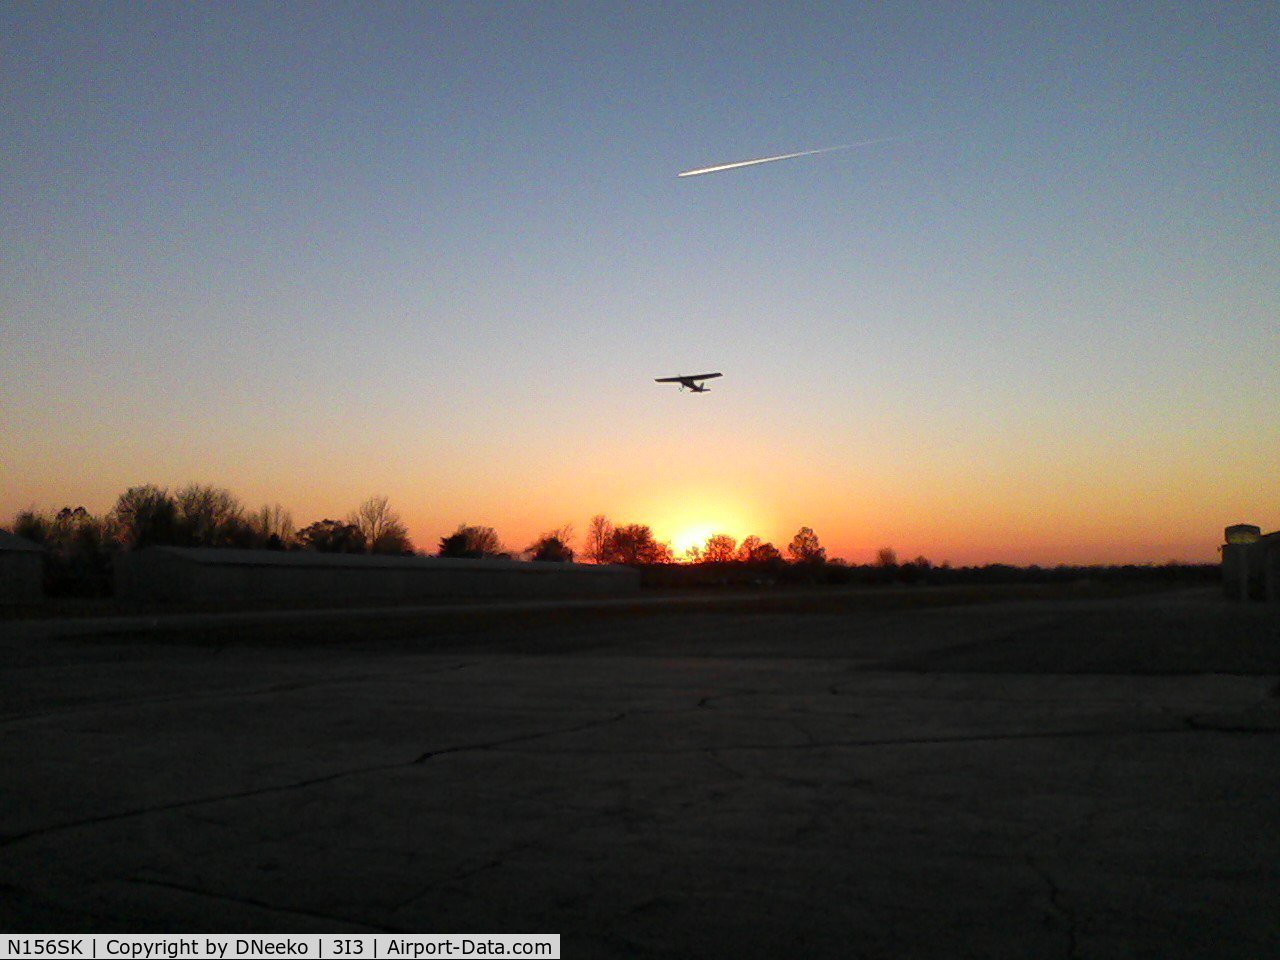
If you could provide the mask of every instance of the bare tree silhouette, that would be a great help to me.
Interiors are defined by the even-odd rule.
[[[348,518],[348,523],[357,527],[364,539],[369,551],[376,554],[410,554],[414,551],[406,529],[398,514],[389,508],[387,496],[372,496],[366,500]]]
[[[276,550],[286,549],[294,542],[295,528],[290,512],[278,504],[272,505],[264,505],[249,515],[246,521],[252,533],[255,546]]]
[[[213,486],[191,483],[178,490],[174,498],[176,506],[178,538],[185,545],[201,547],[242,546],[251,545],[251,530],[244,516],[244,509],[239,500],[227,489]]]
[[[593,563],[602,564],[609,562],[608,548],[609,540],[613,532],[613,525],[609,519],[602,514],[596,514],[590,521],[585,549],[586,555]]]

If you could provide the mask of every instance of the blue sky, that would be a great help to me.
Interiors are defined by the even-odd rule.
[[[601,511],[670,528],[702,524],[784,540],[804,522],[854,560],[887,543],[939,559],[1206,559],[1226,522],[1280,525],[1280,438],[1273,406],[1278,369],[1277,10],[1266,4],[456,4],[424,5],[8,5],[2,9],[0,373],[8,443],[0,512],[75,500],[101,511],[129,483],[222,482],[253,502],[282,500],[301,522],[348,509],[370,492],[390,493],[424,544],[462,521],[492,523],[512,541]],[[890,142],[681,181],[675,173],[696,166],[884,137]],[[672,396],[650,380],[696,368],[726,372],[708,397]]]

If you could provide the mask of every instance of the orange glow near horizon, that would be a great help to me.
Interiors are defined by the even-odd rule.
[[[823,476],[808,490],[758,475],[737,488],[729,477],[715,476],[700,484],[681,476],[648,476],[633,486],[589,476],[556,486],[547,481],[526,497],[512,497],[493,475],[467,485],[448,472],[435,477],[407,470],[410,480],[339,469],[328,486],[315,474],[272,477],[270,482],[246,476],[217,476],[217,470],[188,470],[166,478],[162,469],[106,471],[94,481],[80,480],[67,463],[61,473],[35,469],[0,490],[0,525],[10,525],[18,510],[83,505],[93,514],[105,514],[128,486],[149,481],[174,489],[193,476],[229,489],[249,509],[277,502],[289,510],[299,528],[324,517],[343,518],[370,494],[385,494],[403,519],[418,550],[433,553],[440,539],[465,522],[493,526],[506,546],[519,552],[544,532],[572,523],[576,549],[583,549],[591,515],[602,512],[616,525],[643,523],[683,561],[690,546],[702,547],[712,534],[725,533],[739,542],[753,534],[783,551],[801,525],[812,527],[830,556],[858,564],[873,562],[877,549],[890,546],[903,561],[919,555],[952,565],[1160,563],[1170,560],[1214,563],[1224,526],[1244,521],[1274,529],[1274,507],[1265,490],[1232,483],[1223,466],[1197,479],[1175,475],[1141,487],[1113,479],[1063,478],[1050,501],[1035,496],[1036,486],[992,483],[987,491],[958,477],[945,494],[930,494],[930,489],[858,476]],[[1236,487],[1245,493],[1224,497],[1215,491]]]
[[[591,516],[601,512],[617,525],[643,523],[683,561],[689,548],[720,532],[740,541],[753,534],[783,551],[801,525],[813,528],[829,556],[858,564],[873,562],[878,548],[891,547],[903,561],[919,556],[954,565],[1215,562],[1224,527],[1241,521],[1275,529],[1275,502],[1265,485],[1250,484],[1230,458],[1204,455],[1198,471],[1165,463],[1158,477],[1143,476],[1131,462],[1097,462],[1091,471],[1060,461],[1019,470],[988,457],[981,478],[962,460],[948,473],[940,463],[912,474],[897,467],[846,469],[824,461],[803,484],[766,471],[740,477],[717,463],[583,472],[562,480],[558,468],[522,463],[520,495],[514,495],[507,476],[496,468],[462,470],[419,464],[407,456],[373,470],[355,461],[288,463],[258,473],[219,469],[213,455],[204,463],[166,466],[160,457],[121,464],[100,455],[80,470],[73,456],[40,459],[36,450],[27,452],[32,468],[7,478],[0,491],[0,525],[10,525],[17,511],[82,505],[96,515],[106,514],[126,487],[150,481],[172,490],[191,481],[224,486],[249,509],[280,502],[299,528],[322,518],[343,518],[369,495],[387,495],[419,551],[434,552],[440,539],[465,522],[494,527],[505,546],[519,552],[545,532],[572,523],[577,550],[583,550]],[[1261,448],[1267,437],[1247,441]]]
[[[686,561],[691,548],[702,548],[710,536],[718,534],[729,535],[739,542],[752,533],[767,540],[766,530],[773,525],[762,522],[757,508],[746,501],[723,492],[682,491],[675,499],[674,505],[667,499],[638,510],[639,522],[649,524],[656,539],[669,544],[677,561]]]

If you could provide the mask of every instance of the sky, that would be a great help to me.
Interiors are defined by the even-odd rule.
[[[881,546],[951,564],[1213,562],[1226,524],[1280,527],[1280,216],[1279,6],[1260,3],[443,3],[427,4],[3,4],[0,27],[0,523],[26,507],[107,510],[129,485],[209,483],[230,488],[248,507],[280,502],[299,524],[345,515],[371,494],[386,495],[424,550],[462,523],[492,525],[513,549],[569,522],[582,538],[593,515],[646,524],[679,549],[716,531],[786,544],[801,525],[814,528],[830,555],[868,563]],[[689,178],[681,170],[869,140],[884,142]],[[721,370],[708,394],[686,394],[654,377]]]

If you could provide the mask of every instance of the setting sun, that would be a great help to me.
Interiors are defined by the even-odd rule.
[[[702,525],[685,529],[672,538],[671,543],[676,560],[688,559],[691,555],[691,551],[696,547],[699,551],[704,546],[708,538],[719,531],[708,525]]]
[[[772,528],[773,524],[762,518],[762,511],[742,498],[733,497],[721,492],[685,491],[679,495],[674,506],[666,504],[642,504],[641,513],[649,519],[656,539],[669,544],[677,561],[688,560],[691,548],[703,549],[709,537],[717,534],[732,536],[738,542],[752,534],[768,539],[777,535]]]

